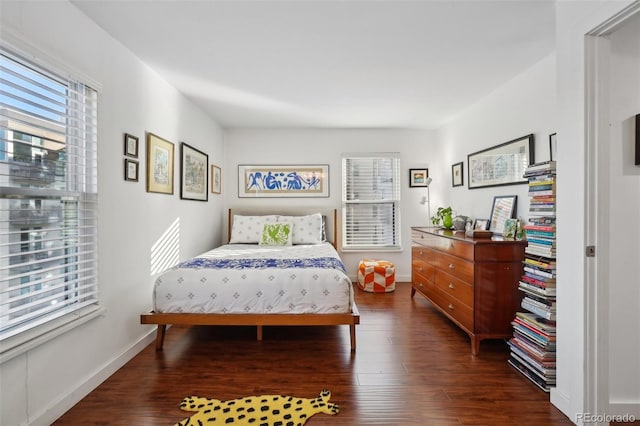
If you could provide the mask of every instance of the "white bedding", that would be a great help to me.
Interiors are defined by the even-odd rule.
[[[275,246],[261,246],[253,244],[231,244],[222,246],[180,264],[162,273],[156,280],[154,288],[154,311],[162,313],[343,313],[350,313],[353,300],[353,288],[337,252],[330,243],[309,245]]]

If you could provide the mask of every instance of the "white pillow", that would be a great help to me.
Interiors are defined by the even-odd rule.
[[[263,228],[265,223],[274,223],[278,221],[278,215],[249,216],[235,215],[234,214],[230,240],[229,239],[229,244],[256,244],[261,241],[263,233]]]
[[[321,213],[316,213],[304,216],[279,216],[278,221],[284,221],[293,223],[293,229],[292,244],[318,244],[323,242],[323,219]]]

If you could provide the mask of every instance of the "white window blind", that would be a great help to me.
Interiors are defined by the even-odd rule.
[[[342,225],[342,249],[346,251],[351,250],[397,250],[401,248],[400,235],[400,213],[399,209],[400,195],[400,159],[398,153],[360,153],[356,154],[343,154],[342,163],[343,184],[342,189],[343,216]]]
[[[0,342],[98,303],[97,274],[97,92],[81,83],[60,77],[7,51],[0,49]]]

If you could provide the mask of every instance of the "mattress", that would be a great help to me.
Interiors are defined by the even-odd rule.
[[[314,245],[262,246],[255,244],[230,244],[222,246],[185,261],[162,273],[155,281],[153,296],[154,310],[160,313],[252,313],[259,314],[350,313],[353,300],[353,288],[338,253],[329,242]]]

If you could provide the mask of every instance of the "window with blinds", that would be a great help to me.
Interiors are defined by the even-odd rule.
[[[0,50],[0,343],[28,331],[50,329],[51,322],[66,316],[75,318],[83,308],[97,305],[97,92],[81,83],[56,75],[5,50]]]
[[[342,163],[342,249],[346,251],[371,250],[381,251],[390,250],[397,250],[401,249],[400,234],[400,159],[398,153],[359,153],[357,154],[343,154]]]

